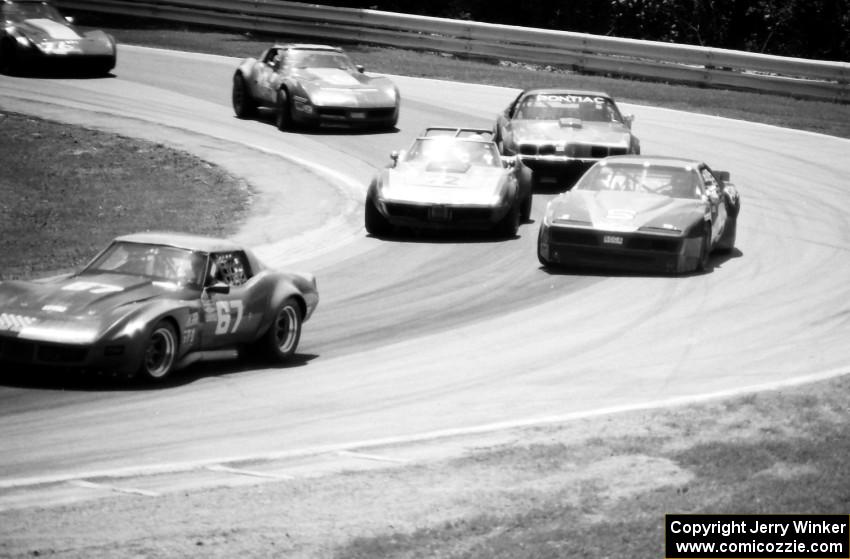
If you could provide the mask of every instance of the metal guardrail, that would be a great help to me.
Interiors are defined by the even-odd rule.
[[[87,12],[139,17],[210,26],[236,31],[300,37],[310,41],[356,42],[426,50],[487,59],[508,60],[572,68],[578,72],[616,75],[642,79],[694,84],[704,87],[744,89],[839,102],[850,102],[850,64],[766,55],[730,50],[475,22],[360,9],[331,7],[276,0],[58,0],[60,7]]]

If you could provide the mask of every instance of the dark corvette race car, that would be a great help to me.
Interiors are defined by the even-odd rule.
[[[276,109],[276,123],[279,129],[286,130],[296,124],[311,125],[330,124],[367,125],[382,128],[394,128],[398,120],[400,100],[398,89],[388,78],[365,75],[362,65],[355,66],[341,49],[322,45],[290,44],[273,46],[264,51],[258,59],[248,58],[240,64],[233,77],[232,102],[235,113],[240,118],[252,118],[260,105]]]
[[[176,369],[195,361],[235,357],[239,348],[254,345],[279,361],[292,357],[300,339],[302,322],[309,319],[319,300],[313,275],[276,272],[265,267],[252,252],[226,240],[171,233],[142,233],[117,238],[79,273],[35,281],[0,281],[0,361],[34,365],[52,365],[111,372],[160,380]]]
[[[596,164],[581,177],[573,189],[554,198],[548,205],[540,229],[538,243],[538,257],[543,266],[558,265],[625,268],[679,273],[707,269],[711,251],[732,251],[735,242],[740,199],[737,189],[729,181],[729,172],[712,171],[705,163],[686,159],[662,157],[618,156],[608,158]]]
[[[631,133],[632,115],[622,115],[613,99],[607,94],[600,92],[559,89],[533,89],[524,91],[498,116],[494,131],[496,141],[503,155],[518,155],[524,165],[532,170],[534,183],[561,184],[572,172],[583,170],[608,155],[640,154],[640,141]]]
[[[2,23],[0,30],[0,72],[11,74],[40,69],[52,69],[65,71],[76,68],[98,73],[107,73],[114,68],[116,61],[116,42],[111,36],[100,30],[84,32],[74,26],[71,19],[63,17],[52,3],[39,0],[0,0],[0,8]]]
[[[392,152],[393,165],[379,173],[369,186],[365,206],[365,225],[367,232],[378,236],[388,233],[395,226],[404,226],[416,229],[479,229],[492,230],[509,237],[515,236],[521,220],[528,219],[531,210],[532,196],[530,188],[523,189],[517,177],[518,169],[515,158],[500,157],[489,130],[446,127],[431,127],[418,137],[405,152]]]

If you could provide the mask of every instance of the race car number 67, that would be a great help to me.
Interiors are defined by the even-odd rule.
[[[243,303],[238,299],[233,301],[217,301],[216,306],[218,321],[216,327],[215,334],[219,335],[229,333],[234,333],[238,328],[243,316]],[[231,330],[232,312],[235,308],[236,314],[236,318]]]

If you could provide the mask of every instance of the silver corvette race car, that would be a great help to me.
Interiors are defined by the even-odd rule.
[[[72,18],[64,18],[52,3],[39,0],[0,0],[1,23],[0,32],[0,73],[13,74],[45,69],[63,71],[78,69],[94,73],[107,73],[114,68],[116,61],[116,42],[111,36],[100,30],[84,32],[74,26]]]
[[[0,367],[8,362],[32,366],[56,366],[87,370],[115,372],[160,381],[177,369],[195,361],[236,357],[240,348],[251,346],[282,362],[292,357],[299,343],[302,325],[316,308],[319,298],[314,275],[289,273],[269,269],[249,250],[228,240],[173,233],[143,233],[119,237],[78,273],[34,281],[0,281]]]
[[[523,164],[532,169],[534,183],[563,185],[570,175],[586,170],[590,165],[607,156],[640,153],[640,143],[631,131],[633,116],[622,114],[613,99],[607,93],[561,89],[534,89],[523,91],[498,117],[494,129],[495,139],[503,155],[519,155]]]
[[[240,64],[233,77],[232,102],[235,113],[240,118],[252,118],[260,106],[270,107],[276,110],[276,123],[279,129],[285,130],[297,125],[341,124],[367,126],[391,129],[395,127],[399,114],[400,97],[398,89],[388,78],[366,75],[362,66],[354,65],[346,54],[339,48],[321,45],[289,44],[273,46],[262,53],[259,58],[247,58]]]
[[[584,266],[680,273],[707,269],[712,251],[730,252],[734,247],[741,200],[737,189],[729,181],[729,172],[711,170],[704,162],[670,157],[618,156],[608,158],[596,164],[581,177],[573,189],[549,201],[539,233],[537,258],[545,266]]]
[[[532,201],[530,188],[523,189],[517,176],[516,158],[500,156],[489,130],[446,127],[432,127],[425,130],[406,151],[392,153],[393,164],[375,177],[369,186],[365,206],[365,228],[371,235],[380,236],[390,233],[394,226],[404,226],[416,229],[476,229],[493,230],[507,237],[515,236],[521,221],[529,218]]]

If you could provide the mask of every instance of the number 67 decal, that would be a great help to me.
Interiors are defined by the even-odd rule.
[[[216,327],[215,334],[219,335],[221,334],[234,333],[238,328],[243,316],[243,302],[240,300],[235,300],[231,301],[216,301],[216,308],[218,317],[218,321]],[[232,328],[230,327],[232,319],[232,312],[235,308],[236,314],[236,318]]]

